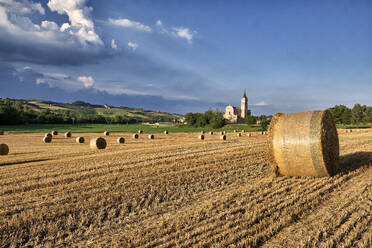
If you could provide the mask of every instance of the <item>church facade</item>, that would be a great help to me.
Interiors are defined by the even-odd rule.
[[[247,116],[251,116],[251,112],[248,108],[248,99],[246,95],[246,90],[244,90],[244,94],[241,100],[241,107],[235,107],[230,105],[226,107],[224,117],[229,123],[245,123]]]

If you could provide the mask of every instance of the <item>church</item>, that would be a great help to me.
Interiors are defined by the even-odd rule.
[[[246,118],[251,115],[251,111],[248,108],[248,99],[246,95],[246,90],[244,90],[244,94],[241,100],[241,107],[234,107],[230,105],[226,107],[224,117],[230,123],[245,123]]]

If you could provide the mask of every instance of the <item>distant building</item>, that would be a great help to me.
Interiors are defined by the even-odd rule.
[[[246,118],[251,115],[251,111],[248,108],[248,99],[246,95],[246,90],[244,90],[244,94],[241,100],[241,107],[234,107],[230,105],[226,107],[224,117],[230,123],[245,123]]]

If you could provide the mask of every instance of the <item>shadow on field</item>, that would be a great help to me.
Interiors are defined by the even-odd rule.
[[[0,163],[0,167],[4,166],[17,165],[30,163],[37,162],[41,162],[50,160],[52,159],[38,159],[36,160],[32,160],[20,161],[5,163]]]
[[[371,166],[372,162],[372,152],[355,152],[357,153],[348,154],[340,157],[340,164],[338,169],[336,173],[338,174],[341,173],[347,173],[355,170],[363,166]]]

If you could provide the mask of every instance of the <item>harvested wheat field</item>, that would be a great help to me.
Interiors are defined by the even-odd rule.
[[[43,143],[43,134],[22,134],[1,136],[0,142],[9,145],[9,155],[0,157],[0,247],[18,247],[22,246],[41,247],[71,246],[92,247],[251,247],[372,247],[372,132],[340,133],[341,168],[334,177],[313,178],[305,177],[273,177],[268,162],[267,137],[255,133],[250,137],[238,137],[233,133],[227,134],[227,140],[222,140],[217,136],[206,136],[203,141],[196,138],[198,133],[181,133],[157,134],[156,139],[150,141],[146,135],[139,135],[139,139],[132,139],[130,133],[114,133],[105,137],[107,144],[106,150],[90,150],[89,141],[101,134],[73,134],[73,140],[57,136],[48,144]],[[77,136],[83,136],[87,142],[81,145],[74,141]],[[125,144],[117,144],[117,137],[125,137]]]

